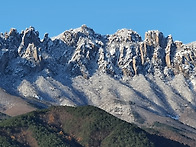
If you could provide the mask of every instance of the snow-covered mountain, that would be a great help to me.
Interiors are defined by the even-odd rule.
[[[148,123],[167,118],[172,121],[176,120],[196,128],[196,111],[196,46],[194,43],[186,45],[179,41],[173,41],[171,34],[166,37],[159,31],[149,31],[145,33],[144,41],[139,34],[132,30],[124,29],[118,30],[114,35],[101,35],[96,33],[90,28],[84,25],[79,28],[66,31],[55,37],[51,38],[46,33],[42,41],[39,37],[39,32],[32,27],[28,28],[20,33],[15,29],[11,29],[9,33],[0,33],[0,87],[12,94],[31,100],[37,99],[37,100],[55,105],[86,105],[88,104],[98,106],[120,118],[130,122],[138,122],[142,120],[143,123]]]

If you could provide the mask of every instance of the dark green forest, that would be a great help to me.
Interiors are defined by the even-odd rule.
[[[185,146],[175,141],[173,141],[165,138],[150,134],[133,124],[128,123],[115,117],[108,113],[98,108],[91,106],[67,107],[69,106],[60,106],[56,107],[52,107],[48,109],[40,110],[28,113],[20,116],[9,118],[0,122],[0,143],[1,147],[22,147],[20,146],[28,147],[32,146],[45,147],[83,147],[100,147],[98,146],[105,147],[157,147],[155,146],[162,147],[176,147]]]

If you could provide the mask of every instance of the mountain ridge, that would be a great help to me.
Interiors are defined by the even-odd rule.
[[[104,50],[108,50],[108,59],[106,54],[104,57],[108,60],[99,59],[103,62],[106,62],[107,66],[111,66],[111,69],[106,68],[106,65],[104,66],[107,73],[114,74],[120,74],[113,69],[116,65],[120,69],[122,75],[126,75],[133,76],[139,74],[153,73],[157,71],[155,69],[151,69],[147,66],[152,66],[158,68],[169,68],[172,66],[173,74],[181,72],[183,75],[188,74],[182,67],[189,63],[190,65],[189,70],[191,70],[191,66],[195,66],[195,53],[193,49],[188,45],[187,46],[183,44],[179,41],[174,42],[171,35],[164,37],[163,33],[157,30],[155,31],[146,31],[145,36],[144,42],[141,38],[141,36],[134,31],[126,29],[118,30],[115,34],[111,35],[102,35],[95,33],[93,29],[89,28],[85,24],[79,28],[66,31],[59,35],[50,39],[46,33],[43,40],[40,40],[39,36],[39,32],[32,27],[29,28],[19,34],[16,29],[11,29],[9,33],[5,34],[1,34],[1,40],[2,58],[6,58],[7,49],[19,52],[14,54],[21,57],[31,62],[31,67],[40,66],[42,62],[41,60],[45,58],[42,54],[42,52],[46,52],[48,48],[52,48],[52,44],[56,43],[57,46],[64,42],[63,48],[74,47],[77,49],[73,54],[72,59],[68,61],[68,64],[75,63],[76,59],[83,62],[80,58],[76,58],[77,54],[78,54],[87,60],[87,61],[94,57],[92,53],[96,54],[96,51],[101,52]],[[181,66],[174,62],[176,58],[180,58],[181,56]],[[84,69],[80,69],[80,72],[84,72],[81,70],[89,69],[85,63],[82,63]],[[1,71],[4,72],[6,64],[5,62],[1,67]],[[132,72],[128,74],[123,73],[123,69],[130,71]],[[128,56],[127,52],[134,54]],[[117,65],[113,60],[118,61]],[[178,66],[177,69],[175,70],[174,66]],[[90,51],[92,49],[96,50],[94,52]],[[127,58],[131,58],[131,60],[125,58],[127,54]],[[164,76],[169,76],[165,73],[164,73]],[[79,54],[79,50],[82,53],[84,54]],[[66,55],[66,51],[62,55]],[[127,64],[131,64],[129,68]],[[89,71],[85,71],[87,75]],[[124,51],[124,54],[120,53]],[[101,54],[100,56],[97,58],[101,58]],[[115,56],[117,60],[114,59]],[[162,71],[163,69],[158,69]],[[120,65],[124,65],[121,67]],[[166,69],[164,70],[166,73]]]
[[[136,123],[140,125],[153,125],[157,120],[161,122],[165,120],[171,125],[177,125],[180,129],[185,128],[189,130],[193,126],[192,134],[194,134],[196,126],[194,115],[196,114],[196,103],[195,99],[196,95],[196,67],[196,47],[191,44],[186,45],[178,41],[174,41],[171,35],[165,37],[161,31],[149,31],[145,33],[144,41],[139,34],[132,30],[124,29],[118,30],[114,35],[102,35],[95,33],[93,29],[84,25],[79,28],[66,31],[55,37],[51,38],[46,33],[41,41],[39,37],[39,32],[32,27],[28,28],[20,33],[15,29],[11,29],[9,33],[0,34],[0,87],[10,93],[24,98],[30,101],[35,101],[40,103],[44,102],[50,105],[66,105],[70,106],[85,105],[93,105],[103,109],[112,114],[126,121]]]

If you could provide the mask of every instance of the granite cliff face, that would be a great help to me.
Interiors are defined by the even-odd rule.
[[[101,35],[96,33],[85,25],[79,28],[66,31],[56,37],[50,38],[47,33],[42,40],[39,37],[39,32],[32,27],[28,28],[20,33],[15,29],[11,29],[9,33],[1,33],[0,38],[0,87],[12,94],[33,100],[34,99],[56,105],[84,105],[89,104],[97,106],[127,121],[132,122],[137,121],[134,114],[135,110],[144,120],[149,121],[148,115],[174,118],[191,126],[196,127],[195,120],[193,117],[187,118],[185,122],[184,114],[191,114],[195,113],[196,103],[195,99],[196,97],[196,47],[194,43],[186,45],[178,41],[174,41],[171,35],[165,37],[162,32],[156,31],[146,31],[144,41],[138,33],[132,30],[124,29],[118,30],[114,35]]]
[[[196,57],[195,48],[187,45],[185,45],[178,41],[173,41],[171,34],[170,36],[165,37],[162,32],[156,31],[150,31],[146,32],[144,42],[141,38],[141,36],[134,31],[125,29],[120,30],[112,35],[104,35],[97,34],[91,29],[84,25],[80,28],[66,31],[58,36],[51,39],[45,34],[44,39],[40,41],[39,32],[32,27],[29,28],[19,34],[16,29],[11,29],[9,33],[5,34],[1,34],[0,42],[1,52],[1,73],[18,74],[13,70],[18,70],[18,68],[12,68],[11,60],[21,60],[15,63],[15,67],[20,66],[22,61],[28,70],[22,70],[20,76],[32,71],[32,69],[40,70],[48,68],[48,66],[54,65],[58,66],[59,64],[71,71],[75,75],[82,75],[87,78],[97,71],[101,71],[113,76],[120,78],[124,76],[132,77],[139,74],[144,74],[142,75],[151,74],[155,75],[157,74],[163,78],[168,78],[181,73],[188,79],[194,76],[195,71]],[[53,70],[54,66],[48,70]]]

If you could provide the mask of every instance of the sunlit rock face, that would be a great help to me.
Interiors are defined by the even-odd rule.
[[[35,99],[52,104],[59,105],[84,105],[88,104],[95,105],[127,121],[135,121],[132,112],[137,110],[141,116],[145,116],[147,112],[162,116],[171,116],[180,120],[180,116],[189,110],[191,113],[195,112],[196,102],[195,103],[196,93],[196,46],[194,42],[186,45],[179,41],[174,41],[171,35],[165,37],[162,32],[155,30],[146,32],[143,41],[139,34],[132,30],[122,29],[111,35],[102,35],[98,34],[92,29],[84,25],[79,28],[68,30],[57,36],[50,38],[48,32],[40,40],[39,33],[32,27],[28,28],[20,33],[15,29],[11,29],[9,33],[0,33],[0,84],[1,88],[5,89],[10,93],[31,99]]]

